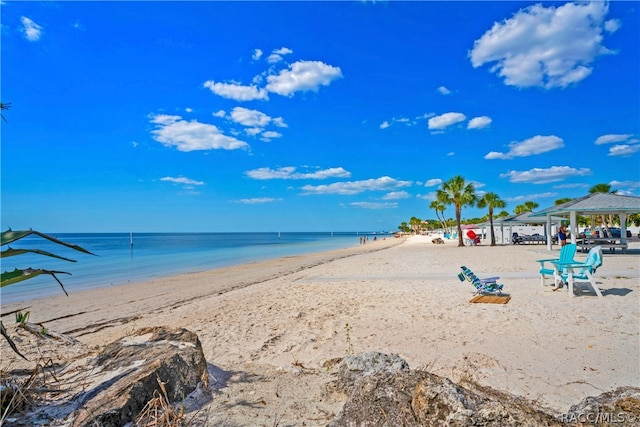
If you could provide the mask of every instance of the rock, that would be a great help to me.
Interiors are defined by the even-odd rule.
[[[567,413],[561,416],[561,420],[567,423],[593,425],[595,424],[605,426],[638,426],[640,423],[640,388],[634,387],[622,387],[612,391],[607,392],[595,397],[588,397],[584,399],[576,405],[573,405]]]
[[[439,237],[437,238],[432,239],[432,243],[435,244],[443,244],[445,243],[443,239]]]
[[[185,329],[169,329],[162,327],[141,329],[129,336],[107,345],[94,359],[95,372],[90,373],[92,384],[74,399],[77,409],[69,417],[74,427],[99,425],[105,427],[111,426],[116,427],[132,422],[150,400],[158,395],[159,391],[158,379],[165,384],[166,396],[171,403],[181,401],[202,382],[208,385],[208,373],[202,347],[197,335]]]
[[[345,426],[455,426],[479,425],[488,426],[561,426],[560,422],[555,418],[527,400],[488,388],[472,385],[468,388],[461,387],[446,379],[425,371],[411,370],[402,365],[393,356],[377,355],[365,358],[361,361],[364,369],[359,370],[363,375],[356,379],[357,369],[340,369],[337,382],[341,384],[353,384],[350,396],[339,415],[328,425],[332,427]],[[393,364],[384,369],[385,361],[396,360]]]
[[[349,356],[344,357],[338,365],[338,379],[335,384],[337,390],[341,391],[348,394],[354,389],[355,382],[362,378],[373,374],[382,372],[391,373],[401,370],[409,370],[409,366],[406,361],[396,354],[388,354],[372,351],[361,355]]]

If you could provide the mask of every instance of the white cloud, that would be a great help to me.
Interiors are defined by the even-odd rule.
[[[422,194],[415,196],[419,199],[430,201],[433,201],[437,199],[437,193],[434,191],[426,194]]]
[[[608,12],[608,2],[568,3],[558,7],[551,6],[546,8],[541,4],[530,6],[515,13],[513,17],[496,24],[475,42],[469,54],[473,67],[479,67],[487,63],[495,63],[490,70],[504,79],[505,84],[518,87],[527,87],[538,86],[547,88],[564,87],[582,80],[592,73],[592,62],[600,55],[612,53],[602,43],[604,29],[611,30],[617,29],[615,22],[603,21]]]
[[[468,182],[471,183],[473,185],[476,190],[481,188],[485,187],[486,183],[485,185],[484,183],[477,181],[472,180]]]
[[[390,209],[397,208],[399,204],[392,202],[385,203],[375,202],[353,202],[349,204],[352,206],[360,207],[366,209],[371,209],[375,210],[384,209]]]
[[[245,131],[246,134],[252,136],[259,135],[263,130],[262,128],[258,128],[254,127],[255,128],[246,128]]]
[[[250,170],[244,173],[249,177],[258,180],[281,179],[290,179],[294,180],[305,179],[316,179],[339,178],[348,178],[352,174],[341,167],[324,169],[311,172],[296,172],[297,168],[292,166],[273,169],[267,167]]]
[[[247,204],[257,204],[270,203],[283,200],[280,198],[275,198],[264,197],[260,198],[247,198],[238,200],[238,203]]]
[[[509,178],[509,181],[513,183],[524,183],[543,184],[561,181],[565,179],[577,176],[584,176],[591,175],[591,171],[587,168],[576,169],[568,166],[554,166],[546,169],[536,168],[526,171],[510,171],[506,173],[500,174],[500,178]]]
[[[461,122],[467,119],[464,114],[456,112],[450,112],[437,116],[433,117],[428,120],[428,128],[433,130],[434,129],[443,129],[454,124]]]
[[[608,135],[603,135],[597,138],[595,142],[596,145],[599,145],[611,143],[622,142],[626,141],[634,135],[628,134],[606,134]]]
[[[425,187],[429,187],[436,186],[442,184],[443,180],[438,178],[434,178],[436,179],[431,179],[427,180],[424,184]]]
[[[384,200],[394,200],[405,199],[410,197],[409,193],[405,191],[394,191],[388,193],[381,198]]]
[[[437,90],[440,94],[447,95],[448,95],[452,92],[449,89],[443,86],[441,86],[437,88]]]
[[[37,41],[40,39],[42,32],[42,27],[29,18],[24,16],[20,19],[23,26],[22,31],[26,39],[30,41]]]
[[[379,178],[359,181],[341,182],[325,185],[319,185],[315,186],[309,185],[302,186],[303,194],[329,194],[350,195],[359,194],[366,191],[389,191],[409,186],[413,183],[410,181],[400,181],[387,176]]]
[[[220,110],[211,114],[215,117],[224,118],[226,114],[227,113],[223,110]]]
[[[222,83],[209,80],[204,83],[204,87],[208,88],[215,94],[222,97],[239,101],[262,100],[268,100],[268,95],[267,91],[254,85],[246,86],[236,83]]]
[[[628,157],[634,154],[640,150],[640,144],[629,145],[627,144],[619,144],[621,145],[616,145],[610,148],[608,156]]]
[[[282,71],[277,75],[271,75],[267,77],[268,83],[265,90],[285,96],[292,96],[295,92],[302,91],[318,91],[320,86],[327,86],[334,80],[343,76],[340,68],[329,65],[319,61],[299,61],[290,65],[288,69]]]
[[[620,181],[614,180],[609,183],[612,187],[624,187],[632,189],[636,189],[640,188],[640,181]]]
[[[189,107],[188,107],[184,109],[186,110],[185,111],[189,113],[193,112],[193,109]]]
[[[568,184],[563,184],[555,185],[552,187],[558,189],[571,188],[584,188],[588,187],[588,185],[583,183],[572,183]]]
[[[290,49],[283,47],[282,48],[274,50],[269,56],[267,60],[268,60],[268,62],[273,64],[274,63],[280,62],[283,58],[283,56],[289,54],[293,53],[294,52]]]
[[[200,186],[206,184],[202,181],[198,181],[188,178],[184,177],[180,176],[182,177],[164,177],[159,180],[163,181],[170,182],[177,184],[191,185]]]
[[[273,120],[269,116],[257,110],[253,110],[241,107],[235,107],[231,112],[230,116],[231,120],[235,122],[244,126],[251,127],[256,127],[263,128],[269,124]]]
[[[559,196],[557,192],[547,192],[543,193],[525,195],[521,195],[513,197],[507,198],[506,197],[505,202],[515,202],[535,200],[542,198],[550,198]]]
[[[151,131],[152,137],[157,141],[168,147],[175,147],[180,151],[187,152],[201,150],[226,149],[225,150],[245,149],[250,148],[248,144],[235,138],[225,135],[214,125],[199,122],[195,120],[187,121],[180,116],[166,115],[152,115],[150,122],[156,125],[155,129]]]
[[[506,153],[498,152],[490,152],[483,158],[488,159],[511,159],[515,157],[525,157],[540,154],[557,149],[562,148],[564,144],[562,139],[554,135],[546,136],[541,136],[539,135],[520,142],[516,141],[509,143],[510,150]]]
[[[617,31],[621,26],[621,24],[619,20],[615,19],[610,19],[612,20],[607,20],[604,25],[604,28],[607,32],[612,33]]]
[[[252,57],[253,60],[258,60],[262,57],[263,53],[264,52],[260,49],[255,49],[253,54]]]
[[[417,120],[421,120],[427,117],[424,115],[420,116],[413,120],[405,117],[395,118],[394,118],[389,121],[385,121],[380,125],[380,129],[385,129],[397,123],[407,126],[413,126],[417,124]]]
[[[261,134],[261,140],[268,142],[269,141],[275,138],[279,138],[282,137],[282,134],[278,132],[274,131],[266,131]]]
[[[492,119],[490,117],[486,116],[480,116],[472,119],[468,122],[467,129],[480,129],[484,128],[488,126],[492,123]]]

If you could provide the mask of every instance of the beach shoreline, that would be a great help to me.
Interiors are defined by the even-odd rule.
[[[636,357],[640,352],[640,331],[636,320],[640,317],[640,242],[632,241],[628,254],[604,254],[604,264],[595,276],[605,298],[598,298],[586,292],[572,299],[565,290],[553,292],[550,286],[540,286],[537,260],[557,255],[557,246],[549,253],[544,245],[457,247],[457,240],[438,245],[431,243],[432,235],[396,239],[388,238],[341,250],[283,258],[210,271],[155,279],[150,281],[1,305],[3,313],[29,306],[31,321],[76,338],[89,348],[99,347],[142,327],[163,325],[188,329],[198,334],[213,377],[214,398],[209,405],[212,420],[232,420],[240,424],[271,425],[274,412],[293,424],[322,425],[329,421],[313,422],[314,417],[338,412],[345,397],[328,395],[323,385],[333,377],[322,365],[328,359],[372,350],[401,355],[412,368],[423,368],[458,382],[464,378],[532,400],[560,414],[581,399],[623,386],[639,386],[640,372]],[[456,276],[461,264],[469,267],[480,276],[498,275],[512,299],[506,305],[469,303],[474,288],[467,282],[461,283]],[[23,366],[2,343],[3,368]],[[267,403],[257,407],[229,404],[259,398]],[[257,378],[247,384],[236,380],[243,375]],[[583,259],[587,254],[577,254],[575,259]]]

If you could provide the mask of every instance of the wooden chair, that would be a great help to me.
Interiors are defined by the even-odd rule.
[[[562,263],[565,264],[575,262],[574,258],[577,248],[576,244],[569,243],[562,247],[558,258],[542,259],[536,261],[540,263],[540,267],[539,271],[541,280],[541,285],[545,287],[545,276],[553,276],[554,280],[554,286],[557,288],[562,280],[558,268],[558,264]],[[544,265],[548,263],[551,265]]]

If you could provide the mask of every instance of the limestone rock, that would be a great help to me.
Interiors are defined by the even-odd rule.
[[[390,365],[398,369],[387,369],[383,368],[390,359],[384,355],[378,354],[373,357],[363,359],[355,365],[359,367],[362,360],[367,360],[360,372],[365,374],[356,379],[357,369],[340,369],[338,383],[352,386],[349,399],[338,416],[329,425],[330,427],[347,426],[365,427],[370,426],[468,426],[472,425],[493,426],[560,426],[561,422],[529,401],[488,388],[471,385],[469,389],[457,385],[445,378],[423,371],[410,370],[406,367],[396,362]]]
[[[607,392],[595,397],[588,397],[584,399],[578,404],[571,407],[567,414],[562,415],[562,420],[568,423],[592,425],[595,424],[602,426],[636,426],[640,425],[640,388],[634,387],[622,387],[612,391]]]
[[[74,427],[99,425],[104,427],[121,426],[133,421],[159,388],[158,379],[165,384],[168,399],[171,403],[180,401],[195,389],[201,381],[207,382],[208,378],[206,363],[201,344],[196,334],[184,329],[169,329],[162,327],[140,329],[132,335],[107,345],[94,360],[96,372],[91,374],[93,382],[87,389],[74,398],[80,408],[73,413],[70,418]]]
[[[344,357],[338,365],[338,379],[335,384],[337,389],[348,394],[353,390],[356,381],[364,377],[383,372],[391,373],[403,370],[409,370],[409,366],[406,361],[396,354],[388,354],[372,351],[360,355],[348,356]]]

